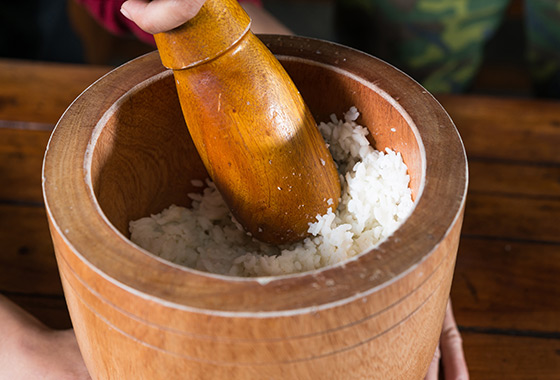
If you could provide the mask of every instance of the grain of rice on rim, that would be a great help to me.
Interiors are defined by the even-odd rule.
[[[310,237],[299,243],[275,247],[249,237],[231,215],[220,194],[210,180],[206,181],[206,187],[201,194],[188,194],[192,201],[191,209],[173,205],[158,214],[130,222],[131,240],[143,248],[164,259],[202,271],[234,276],[271,276],[297,273],[317,269],[344,261],[374,247],[393,233],[410,213],[413,207],[407,169],[400,154],[388,149],[383,152],[373,149],[366,138],[368,130],[354,122],[360,115],[354,106],[340,120],[333,114],[329,123],[319,123],[319,129],[327,142],[339,170],[342,189],[341,201],[337,210],[330,209],[309,226]],[[195,181],[194,185],[201,187],[200,181]]]

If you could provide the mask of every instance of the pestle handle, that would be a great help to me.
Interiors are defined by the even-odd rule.
[[[163,64],[173,70],[179,98],[185,120],[192,138],[209,173],[237,221],[257,239],[274,244],[290,243],[307,237],[308,224],[316,220],[316,215],[326,213],[329,207],[336,209],[340,195],[340,185],[336,167],[312,116],[297,88],[279,62],[259,39],[249,29],[251,21],[236,0],[207,0],[197,16],[185,24],[169,32],[156,34],[155,38]]]

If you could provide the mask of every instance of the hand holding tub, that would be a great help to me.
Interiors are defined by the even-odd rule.
[[[452,309],[451,300],[449,300],[446,309],[440,341],[426,375],[425,380],[437,380],[441,378],[448,380],[469,380],[469,375],[462,347],[462,339],[455,320]],[[440,377],[440,360],[443,368],[443,376]]]
[[[7,299],[0,295],[0,380],[8,379],[81,380],[90,380],[72,330],[51,330],[33,317]],[[468,380],[469,376],[463,353],[460,336],[454,319],[450,301],[447,308],[440,343],[426,376],[425,380],[438,380],[440,360],[443,362],[444,380]]]

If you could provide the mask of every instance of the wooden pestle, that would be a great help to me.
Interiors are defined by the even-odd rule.
[[[340,195],[340,183],[334,162],[310,112],[292,81],[278,61],[266,47],[249,29],[251,20],[236,0],[207,0],[196,17],[185,24],[171,31],[154,35],[163,65],[173,70],[181,106],[190,134],[211,177],[237,221],[257,239],[276,244],[298,241],[307,236],[308,223],[315,221],[318,214],[325,214],[329,208],[336,209]]]

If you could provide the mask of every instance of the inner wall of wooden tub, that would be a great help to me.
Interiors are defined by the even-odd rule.
[[[187,130],[181,111],[172,75],[168,72],[157,80],[152,81],[133,89],[122,97],[118,107],[109,111],[111,114],[97,139],[92,157],[91,177],[93,189],[99,205],[110,222],[125,236],[129,236],[128,228],[129,222],[161,211],[172,204],[190,207],[190,201],[186,194],[199,191],[191,182],[196,179],[205,180],[208,176]]]
[[[357,108],[360,114],[357,123],[368,128],[370,132],[368,138],[373,147],[381,151],[388,148],[401,153],[404,161],[408,168],[413,199],[416,200],[420,193],[423,173],[423,159],[421,145],[413,128],[398,110],[384,97],[373,89],[372,83],[358,81],[343,71],[331,66],[313,65],[297,60],[286,59],[281,62],[296,84],[318,123],[322,121],[330,121],[330,115],[334,113],[340,120],[352,105]]]
[[[112,110],[95,144],[92,159],[91,175],[94,192],[100,207],[110,222],[125,236],[129,236],[128,227],[130,221],[159,212],[172,204],[190,206],[188,193],[201,190],[192,185],[192,179],[207,179],[207,174],[193,144],[183,119],[172,75],[168,73],[131,89]],[[302,94],[317,121],[329,121],[332,112],[340,118],[352,106],[356,106],[360,113],[358,123],[368,127],[371,133],[369,138],[376,149],[390,148],[401,153],[409,169],[413,198],[419,194],[422,174],[422,161],[420,147],[412,128],[398,110],[370,87],[350,77],[322,66],[309,65],[298,61],[282,61]]]

